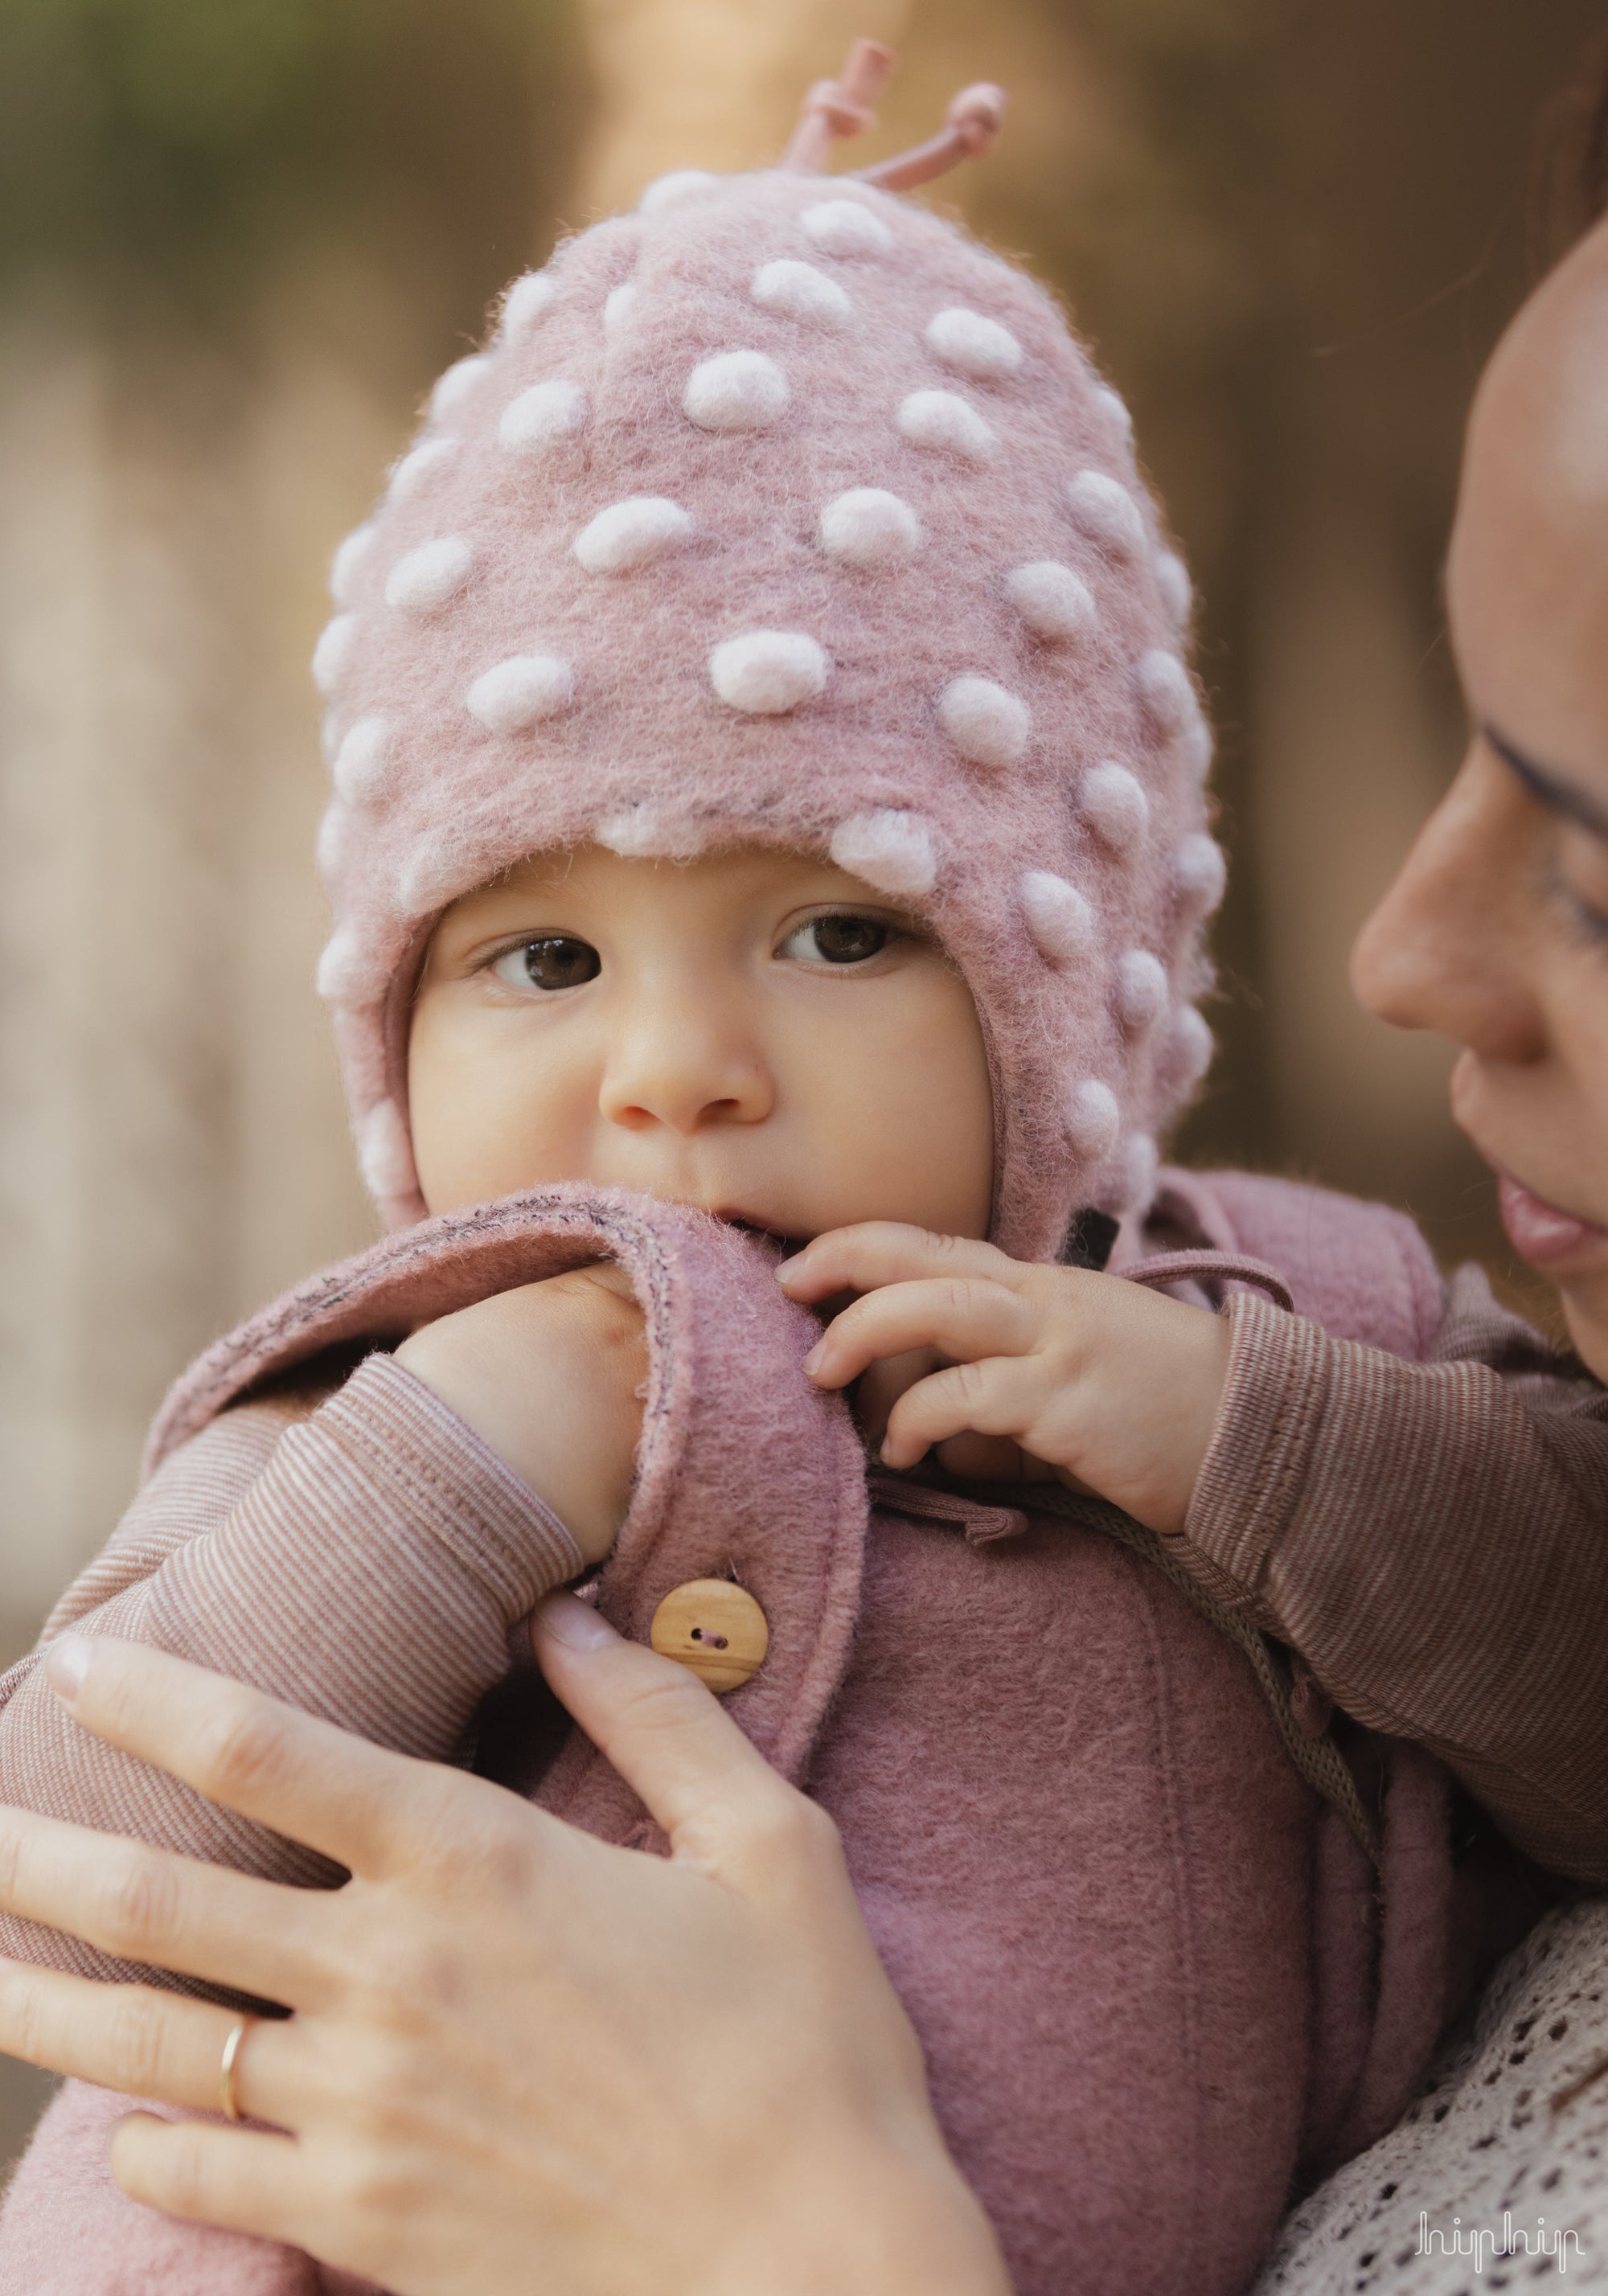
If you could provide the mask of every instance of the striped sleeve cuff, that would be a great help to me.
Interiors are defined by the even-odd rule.
[[[1208,1452],[1199,1472],[1182,1536],[1246,1590],[1259,1592],[1269,1554],[1298,1504],[1322,1416],[1328,1376],[1326,1336],[1318,1327],[1251,1292],[1235,1292],[1222,1310],[1231,1328],[1231,1360]]]
[[[543,1595],[584,1570],[585,1561],[573,1537],[558,1517],[443,1400],[389,1354],[372,1353],[316,1415],[324,1430],[355,1457],[380,1488],[393,1490],[412,1514],[428,1516],[435,1537],[490,1588],[509,1624],[525,1616]]]

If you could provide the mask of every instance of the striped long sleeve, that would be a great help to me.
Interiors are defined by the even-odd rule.
[[[1599,1887],[1608,1885],[1608,1395],[1572,1361],[1548,1356],[1533,1332],[1497,1308],[1477,1271],[1460,1273],[1433,1361],[1418,1364],[1339,1340],[1251,1295],[1235,1295],[1224,1311],[1233,1329],[1228,1381],[1182,1541],[1254,1620],[1299,1651],[1335,1703],[1372,1729],[1416,1741],[1441,1758],[1520,1847],[1550,1870]]]
[[[252,1685],[381,1744],[427,1759],[464,1758],[477,1703],[509,1668],[509,1631],[546,1592],[582,1569],[581,1555],[562,1522],[434,1393],[387,1355],[372,1354],[333,1394],[303,1390],[230,1409],[174,1455],[143,1489],[110,1543],[56,1604],[38,1649],[0,1681],[0,1799],[289,1882],[331,1885],[340,1874],[319,1857],[228,1812],[80,1729],[50,1690],[40,1664],[45,1644],[69,1626],[147,1643]],[[105,1977],[135,1973],[70,1938],[0,1915],[0,1952]]]

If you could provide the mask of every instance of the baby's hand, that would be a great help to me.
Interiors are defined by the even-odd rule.
[[[642,1316],[628,1277],[616,1264],[600,1263],[490,1297],[420,1328],[398,1348],[397,1359],[439,1396],[565,1523],[589,1562],[600,1560],[612,1546],[627,1512],[642,1415],[641,1391],[647,1370]]]
[[[1181,1532],[1226,1380],[1230,1336],[1219,1318],[1109,1275],[1015,1262],[990,1245],[889,1223],[865,1223],[820,1235],[777,1272],[789,1296],[813,1305],[845,1291],[862,1294],[833,1320],[803,1365],[818,1385],[837,1390],[862,1374],[861,1415],[873,1428],[886,1416],[882,1456],[892,1467],[912,1466],[934,1445],[941,1465],[972,1477],[1045,1473],[1100,1494],[1160,1533]]]

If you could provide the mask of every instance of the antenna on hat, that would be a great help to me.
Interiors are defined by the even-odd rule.
[[[800,122],[780,163],[784,168],[810,173],[824,173],[834,140],[857,135],[875,125],[877,98],[898,62],[895,52],[882,43],[861,38],[853,44],[841,78],[818,80],[808,89],[802,102]]]
[[[834,141],[859,134],[875,125],[877,101],[898,61],[894,52],[883,44],[864,38],[854,43],[841,79],[815,82],[804,98],[800,122],[780,164],[799,172],[825,173]],[[940,176],[968,157],[981,157],[991,148],[1002,124],[1006,100],[1004,90],[990,83],[977,83],[960,91],[948,106],[945,127],[936,136],[902,154],[852,174],[854,179],[891,191],[906,190]]]

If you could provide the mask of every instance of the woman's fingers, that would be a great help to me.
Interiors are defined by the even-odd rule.
[[[843,1291],[870,1292],[890,1283],[928,1278],[977,1278],[1014,1288],[1018,1281],[1035,1273],[986,1242],[935,1234],[915,1226],[889,1222],[867,1222],[823,1234],[777,1270],[777,1280],[792,1298],[814,1303]]]
[[[1013,1439],[1026,1449],[1036,1448],[1028,1439],[1046,1400],[1044,1376],[1037,1359],[1016,1357],[958,1364],[935,1374],[909,1389],[892,1407],[882,1447],[882,1461],[892,1468],[915,1466],[931,1447],[964,1433]]]
[[[309,1932],[308,1910],[323,1902],[323,1894],[285,1888],[149,1846],[0,1805],[0,1906],[16,1915],[70,1932],[119,1959],[146,1964],[299,2005],[319,1996],[322,1958]]]
[[[751,1830],[768,1830],[799,1796],[775,1774],[706,1686],[683,1665],[622,1637],[578,1597],[562,1593],[547,1596],[532,1615],[532,1644],[542,1670],[555,1693],[603,1754],[637,1792],[682,1857],[716,1870],[726,1845]]]
[[[116,2182],[129,2197],[173,2216],[274,2240],[301,2243],[312,2213],[308,2153],[290,2137],[200,2121],[170,2122],[155,2115],[134,2113],[117,2125],[111,2145],[111,2163]]]
[[[217,2112],[220,2104],[223,2053],[237,2013],[146,1987],[107,1984],[23,1964],[0,1961],[0,2052],[56,2072],[111,2089],[196,2111]],[[275,2020],[253,2022],[237,2057],[234,2093],[241,2111],[256,2117],[282,2120],[286,2108],[294,2109],[297,2084],[284,2076],[285,2045],[292,2028]]]
[[[1030,1300],[987,1278],[960,1275],[891,1283],[858,1299],[840,1313],[804,1359],[805,1372],[823,1389],[845,1386],[875,1360],[926,1347],[955,1361],[1025,1352],[1037,1336],[1040,1321]]]
[[[48,1677],[78,1722],[105,1740],[173,1775],[215,1801],[317,1851],[361,1876],[375,1876],[393,1867],[415,1843],[425,1810],[435,1808],[431,1770],[240,1684],[145,1646],[106,1636],[69,1633],[51,1645],[45,1660]]]

